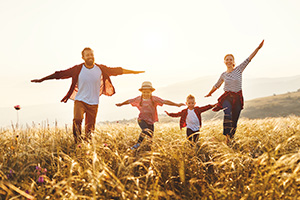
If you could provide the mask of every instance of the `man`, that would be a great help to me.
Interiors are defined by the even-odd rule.
[[[135,71],[124,69],[120,67],[111,68],[101,64],[96,64],[94,61],[94,56],[92,48],[85,48],[82,52],[82,58],[85,62],[65,70],[57,71],[50,75],[40,79],[31,80],[31,82],[39,83],[51,79],[63,79],[72,78],[72,83],[68,92],[64,98],[60,101],[66,103],[70,99],[74,99],[74,108],[73,131],[74,138],[76,144],[82,140],[81,133],[81,126],[83,118],[85,112],[85,140],[88,141],[91,139],[91,133],[95,128],[96,117],[98,109],[99,100],[99,96],[103,94],[108,96],[112,96],[115,92],[115,90],[110,79],[110,76],[115,76],[125,74],[137,74],[145,72],[143,71]]]

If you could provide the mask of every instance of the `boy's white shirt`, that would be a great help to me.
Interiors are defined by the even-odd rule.
[[[193,131],[199,131],[200,127],[200,123],[198,118],[193,108],[193,110],[188,109],[187,108],[188,112],[186,119],[187,128],[189,128]]]

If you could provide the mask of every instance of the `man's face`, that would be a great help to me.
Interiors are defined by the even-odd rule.
[[[195,99],[188,99],[186,103],[186,104],[188,107],[188,108],[192,110],[193,108],[194,110],[195,103],[196,105]]]
[[[93,51],[89,50],[85,50],[83,54],[82,60],[83,59],[85,61],[86,65],[90,66],[94,65],[94,56]]]

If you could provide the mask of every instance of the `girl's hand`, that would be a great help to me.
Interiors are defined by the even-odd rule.
[[[186,104],[182,103],[177,104],[178,107],[184,106]]]
[[[116,103],[118,104],[114,104],[119,107],[123,105],[122,103]]]

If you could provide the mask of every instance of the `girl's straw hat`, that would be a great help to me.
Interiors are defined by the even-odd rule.
[[[142,83],[142,87],[138,90],[141,91],[147,89],[149,89],[153,92],[155,90],[152,86],[152,83],[148,81],[146,81]]]

